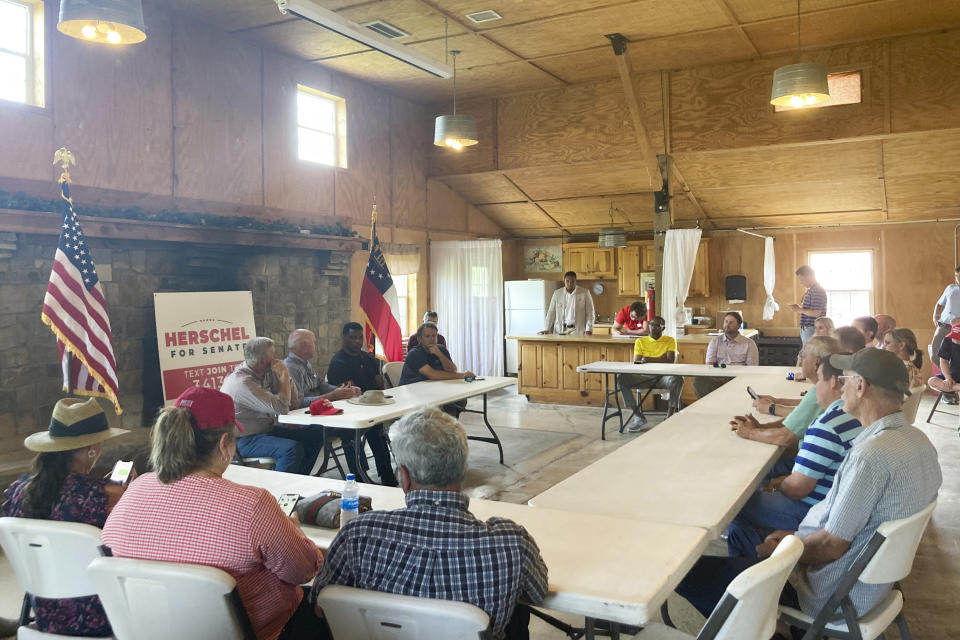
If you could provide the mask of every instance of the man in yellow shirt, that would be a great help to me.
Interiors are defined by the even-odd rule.
[[[682,376],[667,376],[643,374],[619,374],[620,391],[624,401],[625,408],[630,410],[632,417],[624,429],[629,432],[637,432],[643,429],[647,421],[641,407],[637,406],[634,391],[638,388],[669,389],[669,414],[679,410],[680,396],[684,382]],[[663,333],[665,323],[662,317],[658,316],[648,323],[649,335],[638,338],[635,342],[635,351],[634,364],[654,363],[676,363],[677,351],[676,339]]]

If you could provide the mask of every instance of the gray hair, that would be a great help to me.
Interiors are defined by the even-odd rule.
[[[423,331],[428,328],[438,332],[438,328],[436,324],[432,322],[423,322],[418,328],[416,334],[418,339],[422,337]]]
[[[251,339],[244,345],[244,359],[246,364],[252,367],[265,356],[269,349],[274,346],[274,342],[271,338],[257,336]]]
[[[397,464],[406,467],[412,480],[418,485],[425,487],[441,487],[462,481],[467,471],[469,450],[465,431],[457,420],[437,408],[424,407],[403,417],[390,428],[390,441]]]
[[[315,335],[311,331],[304,329],[296,329],[289,334],[287,345],[288,350],[292,351],[297,349],[309,338],[315,339]]]
[[[430,318],[438,319],[438,313],[435,311],[428,311],[424,314],[422,322],[424,323],[431,322]],[[432,321],[435,322],[436,320]]]

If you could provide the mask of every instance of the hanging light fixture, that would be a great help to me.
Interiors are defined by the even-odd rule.
[[[117,45],[138,43],[144,41],[146,37],[141,0],[61,0],[58,29],[62,33],[85,41]]]
[[[830,99],[827,77],[827,69],[824,63],[801,62],[800,11],[800,0],[797,0],[797,37],[798,63],[784,66],[775,70],[770,103],[777,106],[803,107],[810,106],[825,102]]]
[[[434,146],[446,146],[459,151],[464,147],[478,144],[476,120],[471,114],[456,114],[456,57],[461,51],[451,49],[450,54],[453,58],[453,114],[437,116],[435,122],[435,133]]]
[[[611,201],[609,212],[611,227],[602,229],[599,234],[598,248],[621,248],[627,246],[626,233],[625,228],[614,227],[614,221],[613,217],[614,209],[613,203]]]

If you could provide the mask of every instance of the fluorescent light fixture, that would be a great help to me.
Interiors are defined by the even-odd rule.
[[[276,0],[277,6],[282,14],[290,13],[383,53],[435,76],[449,79],[453,74],[452,67],[429,57],[410,47],[398,44],[383,36],[326,8],[320,6],[311,0]]]

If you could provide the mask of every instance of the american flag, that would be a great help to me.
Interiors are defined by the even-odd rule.
[[[56,334],[63,373],[64,390],[72,389],[76,394],[109,398],[114,403],[117,414],[121,413],[118,398],[118,383],[110,323],[102,288],[78,218],[73,209],[69,188],[69,178],[65,173],[60,180],[63,203],[63,222],[50,279],[43,302],[42,321]]]
[[[360,306],[365,316],[367,342],[370,346],[372,336],[379,340],[386,360],[391,362],[403,360],[401,329],[391,310],[398,306],[398,297],[376,233],[376,207],[374,204],[371,244],[370,253],[361,288]]]

